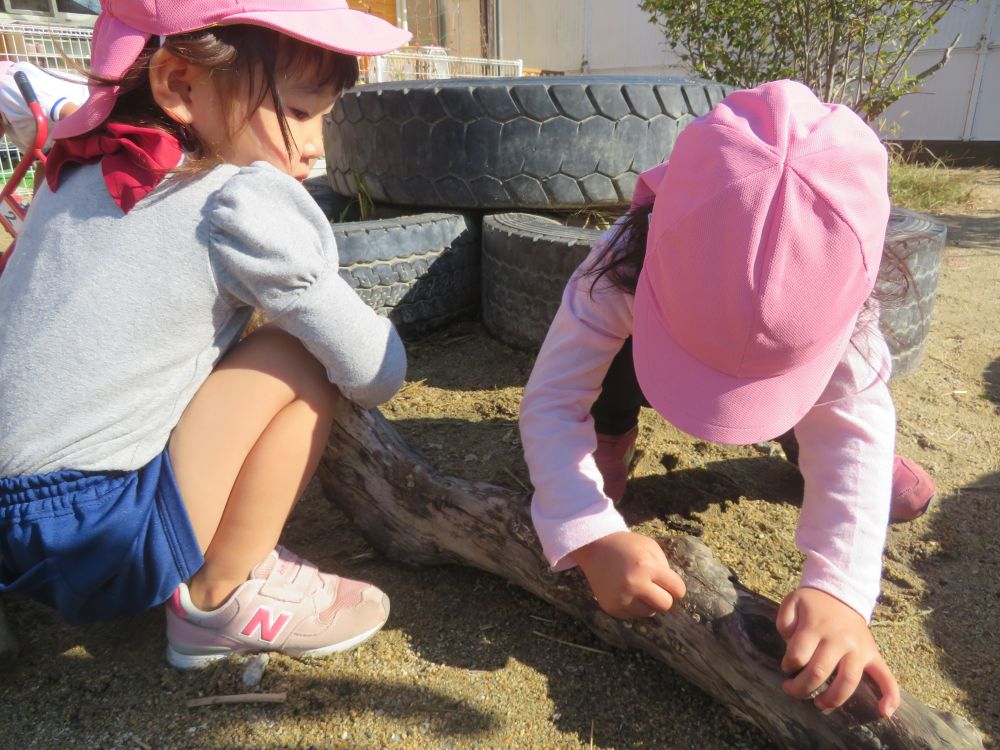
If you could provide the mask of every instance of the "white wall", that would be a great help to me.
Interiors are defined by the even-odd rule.
[[[903,97],[887,110],[888,136],[905,140],[941,140],[950,141],[977,140],[1000,141],[1000,3],[996,0],[979,0],[978,4],[958,3],[941,22],[936,34],[912,60],[909,67],[917,74],[940,60],[943,52],[960,32],[961,38],[946,65],[925,81],[920,92]]]
[[[586,56],[588,72],[599,74],[684,74],[679,58],[668,46],[661,30],[649,21],[648,16],[639,9],[637,0],[580,0],[589,16]]]
[[[522,59],[525,67],[570,73],[580,71],[584,53],[584,20],[585,0],[501,0],[501,15],[500,24],[502,33],[500,57],[504,59]]]
[[[503,57],[523,59],[526,67],[579,73],[581,67],[593,74],[686,75],[676,55],[667,48],[662,33],[638,7],[638,0],[503,0]],[[899,139],[1000,141],[1000,0],[980,0],[976,2],[958,2],[939,26],[939,31],[913,59],[911,69],[918,72],[935,63],[959,31],[963,35],[948,64],[923,83],[922,92],[903,97],[887,111],[888,134]]]

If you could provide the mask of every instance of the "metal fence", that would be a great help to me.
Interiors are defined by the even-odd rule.
[[[363,75],[367,83],[402,80],[428,79],[502,77],[519,77],[523,75],[523,60],[508,60],[468,57],[450,55],[443,48],[423,47],[419,48],[409,48],[370,59]]]
[[[0,23],[0,59],[21,62],[29,62],[41,67],[49,69],[66,70],[72,67],[66,58],[76,63],[85,65],[89,61],[92,30],[86,27],[35,25]]]
[[[27,62],[51,70],[72,70],[74,63],[85,65],[89,62],[92,30],[86,27],[78,27],[0,23],[0,60],[15,62]],[[0,143],[0,185],[9,179],[20,157],[16,147],[5,138]],[[31,194],[31,174],[29,173],[19,191]]]

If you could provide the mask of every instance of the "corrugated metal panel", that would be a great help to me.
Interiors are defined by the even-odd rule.
[[[961,40],[956,48],[976,48],[982,29],[985,11],[990,4],[989,0],[979,0],[979,2],[957,2],[944,18],[940,21],[936,32],[924,45],[923,50],[944,50],[951,44],[957,34],[961,34]]]
[[[975,74],[977,55],[975,50],[955,50],[949,63],[925,82],[920,92],[904,96],[890,107],[885,114],[886,126],[882,129],[888,138],[906,140],[962,140]],[[925,69],[940,60],[941,51],[916,53],[911,63],[911,68],[917,71]]]
[[[959,32],[962,36],[953,51],[951,60],[924,83],[920,92],[902,97],[886,111],[886,135],[904,140],[945,140],[952,141],[975,140],[1000,141],[1000,46],[996,41],[1000,32],[1000,3],[996,0],[981,0],[977,3],[957,3],[939,25],[938,31],[914,57],[909,67],[913,72],[920,72],[938,61]]]
[[[976,104],[971,131],[971,140],[996,141],[1000,140],[1000,3],[998,3],[993,21],[991,41],[984,63],[979,94]]]

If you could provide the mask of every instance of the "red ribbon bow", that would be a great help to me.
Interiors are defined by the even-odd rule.
[[[56,192],[65,167],[71,164],[91,164],[100,161],[105,182],[113,201],[126,213],[159,184],[168,172],[178,164],[182,155],[181,146],[175,137],[159,129],[139,127],[118,123],[109,123],[99,131],[72,138],[56,140],[46,161],[46,179],[51,190]]]

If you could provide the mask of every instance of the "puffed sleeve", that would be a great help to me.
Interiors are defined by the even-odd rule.
[[[406,364],[404,347],[391,322],[368,307],[340,276],[337,249],[328,221],[304,188],[293,178],[262,162],[241,169],[213,195],[207,206],[210,237],[210,260],[220,291],[235,301],[261,309],[266,319],[296,337],[324,366],[330,381],[338,386],[346,397],[367,408],[391,399],[404,380]]]

